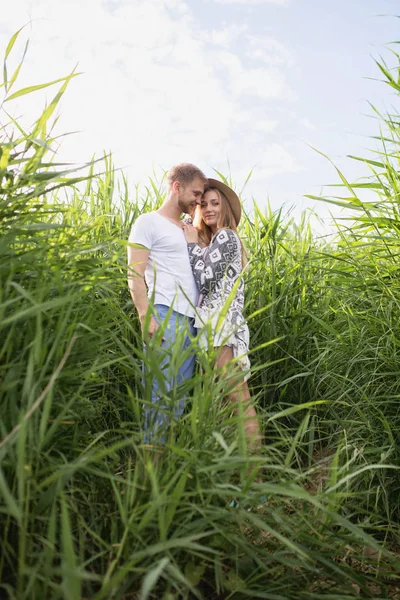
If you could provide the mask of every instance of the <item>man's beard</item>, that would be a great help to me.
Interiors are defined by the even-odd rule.
[[[196,207],[191,204],[190,202],[186,201],[182,198],[178,198],[178,205],[181,211],[182,212],[191,216],[192,217]]]

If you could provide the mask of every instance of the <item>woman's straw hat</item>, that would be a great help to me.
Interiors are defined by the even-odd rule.
[[[224,194],[228,201],[234,216],[237,225],[238,225],[241,217],[241,204],[238,196],[229,186],[222,182],[216,179],[208,178],[208,185],[205,191],[206,192],[208,188],[215,188]]]

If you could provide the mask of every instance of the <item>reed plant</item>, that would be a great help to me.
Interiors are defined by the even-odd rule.
[[[243,437],[243,415],[233,416],[225,402],[226,384],[213,367],[212,357],[201,356],[201,367],[191,381],[171,392],[170,404],[189,394],[187,409],[181,420],[170,428],[164,447],[142,443],[142,408],[148,400],[148,387],[143,383],[142,362],[153,378],[159,376],[156,346],[144,353],[140,328],[126,284],[126,244],[131,225],[141,212],[156,208],[164,198],[164,184],[151,179],[144,194],[115,172],[110,155],[76,169],[57,163],[53,152],[55,111],[75,73],[57,81],[15,91],[20,67],[9,77],[6,66],[20,32],[11,39],[5,54],[0,147],[0,404],[0,595],[10,599],[152,599],[233,598],[299,599],[392,598],[398,576],[398,374],[397,191],[396,148],[399,125],[395,117],[382,118],[385,127],[392,127],[390,151],[385,133],[379,167],[370,163],[377,200],[372,207],[356,201],[357,187],[346,184],[359,217],[351,228],[338,225],[337,242],[327,245],[314,238],[306,215],[298,222],[257,206],[243,220],[241,231],[251,257],[246,273],[247,315],[251,330],[252,390],[263,426],[264,440],[260,452],[249,454]],[[60,86],[53,99],[28,131],[11,115],[12,100],[46,86]],[[183,357],[178,342],[169,359],[178,366]]]

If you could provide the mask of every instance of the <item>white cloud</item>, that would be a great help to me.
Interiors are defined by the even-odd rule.
[[[316,130],[317,128],[309,119],[305,118],[301,118],[299,121],[299,124],[311,130]]]
[[[290,93],[289,87],[286,83],[284,74],[278,69],[263,67],[246,67],[238,55],[230,51],[220,51],[217,55],[218,63],[229,77],[229,86],[234,95],[246,97],[250,95],[256,96],[260,99],[271,99],[280,97],[285,95],[287,99]]]
[[[288,0],[215,0],[215,2],[222,4],[251,5],[274,4],[278,5],[282,5],[284,6],[288,4]]]
[[[213,30],[206,33],[206,37],[207,41],[214,45],[223,47],[224,48],[228,48],[249,29],[246,24],[238,25],[234,24],[232,25],[228,25],[218,30]]]
[[[302,169],[293,156],[283,145],[274,143],[266,146],[259,154],[259,159],[255,165],[253,179],[258,180],[262,179],[267,180],[273,176],[284,173],[293,173],[300,172]]]
[[[259,131],[268,133],[274,130],[275,130],[279,123],[279,121],[275,120],[263,120],[257,122],[257,128]]]
[[[114,151],[116,165],[126,168],[131,181],[146,179],[154,164],[166,167],[186,159],[209,171],[211,166],[224,170],[228,157],[239,174],[258,164],[264,177],[295,169],[295,159],[282,147],[273,144],[268,135],[278,126],[275,107],[293,96],[288,81],[289,62],[277,63],[266,59],[261,50],[285,57],[284,47],[274,40],[265,46],[256,37],[248,47],[253,53],[248,64],[235,46],[237,41],[248,41],[248,27],[225,24],[221,30],[207,30],[195,21],[187,2],[180,0],[108,0],[102,3],[97,0],[17,0],[7,8],[7,35],[0,33],[0,44],[4,49],[11,34],[32,16],[32,43],[18,86],[40,83],[69,73],[77,61],[84,74],[72,82],[63,102],[58,132],[80,130],[78,135],[64,138],[61,159],[79,162],[90,159],[93,152],[101,153],[103,149]],[[55,92],[48,89],[41,94],[20,99],[14,106],[13,114],[24,114],[26,122],[38,115],[46,98],[52,98]],[[255,117],[255,107],[262,105],[262,116]],[[257,43],[261,52],[257,56]]]
[[[292,67],[295,63],[293,55],[287,47],[277,40],[267,36],[254,36],[248,35],[248,45],[246,51],[246,56],[251,59],[256,61],[260,61],[271,66],[281,66]]]

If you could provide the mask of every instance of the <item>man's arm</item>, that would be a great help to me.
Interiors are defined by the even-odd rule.
[[[141,248],[128,246],[128,285],[133,302],[137,310],[143,334],[143,328],[146,315],[148,308],[148,303],[147,290],[144,278],[145,269],[149,259],[150,251],[144,247]],[[153,316],[151,315],[147,333],[151,337],[159,326]]]

